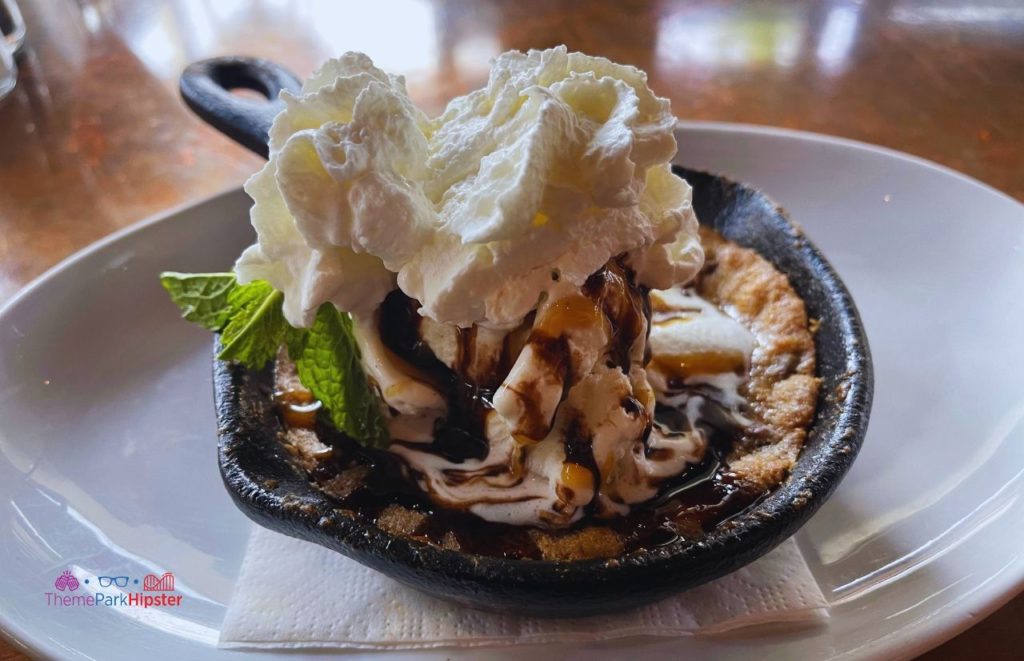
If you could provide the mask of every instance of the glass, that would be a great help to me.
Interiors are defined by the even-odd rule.
[[[112,583],[118,587],[127,587],[129,580],[129,576],[123,576],[114,577],[106,576],[99,576],[98,581],[101,587],[110,587]]]
[[[17,67],[14,61],[12,49],[5,38],[0,38],[0,99],[2,99],[14,88],[17,81]]]
[[[16,1],[17,0],[0,0],[0,29],[8,44],[12,53],[16,55],[22,47],[26,32],[25,24]]]
[[[24,23],[17,5],[13,0],[0,0],[0,99],[4,98],[16,86],[18,70],[14,58],[14,54],[22,45],[25,34]]]

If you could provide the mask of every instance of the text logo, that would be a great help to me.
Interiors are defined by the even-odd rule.
[[[177,593],[175,586],[175,578],[172,572],[166,572],[161,575],[148,574],[140,579],[126,575],[88,575],[80,581],[70,570],[64,570],[53,583],[56,590],[44,592],[47,606],[62,609],[76,607],[153,608],[178,607],[182,605],[183,595]],[[131,585],[139,586],[141,582],[142,591],[125,590]],[[69,594],[83,588],[82,592],[75,594]]]

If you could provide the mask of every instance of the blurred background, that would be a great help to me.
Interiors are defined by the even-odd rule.
[[[178,74],[189,61],[220,54],[252,54],[279,61],[303,77],[325,58],[350,50],[364,50],[381,68],[406,75],[411,96],[428,112],[437,114],[451,97],[482,84],[490,58],[504,50],[548,47],[559,43],[646,69],[656,93],[670,97],[679,118],[767,124],[840,135],[908,151],[959,169],[1019,198],[1024,197],[1024,120],[1024,2],[992,0],[971,5],[958,0],[695,2],[614,2],[419,0],[340,2],[305,0],[19,0],[27,30],[17,85],[0,107],[0,300],[68,253],[140,217],[240,184],[259,161],[191,116],[177,95]]]
[[[367,52],[382,69],[405,75],[411,96],[429,114],[439,113],[449,99],[485,82],[490,58],[507,49],[543,48],[559,44],[646,69],[655,92],[670,98],[680,119],[755,123],[813,131],[867,141],[919,155],[967,173],[1022,200],[1024,192],[1024,1],[917,0],[786,2],[620,2],[417,0],[342,2],[303,0],[18,0],[26,34],[21,52],[5,65],[16,85],[0,102],[0,302],[62,258],[113,231],[149,215],[240,185],[260,164],[259,159],[195,119],[178,98],[177,77],[189,62],[216,55],[243,54],[274,59],[305,77],[324,59],[352,49]],[[969,653],[1009,659],[1016,653],[1024,601],[1019,598],[980,626],[932,654],[932,658],[952,658]],[[0,660],[17,656],[0,643]]]

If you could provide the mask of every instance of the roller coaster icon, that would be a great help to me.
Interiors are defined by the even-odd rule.
[[[167,592],[175,590],[174,583],[174,576],[172,572],[166,572],[161,576],[157,576],[153,574],[146,575],[143,580],[143,591],[156,591]]]

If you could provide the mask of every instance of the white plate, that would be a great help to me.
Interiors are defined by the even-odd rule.
[[[797,536],[814,573],[834,606],[829,624],[811,628],[564,649],[495,650],[494,657],[516,655],[615,658],[629,648],[648,657],[746,657],[754,651],[766,658],[889,657],[917,654],[967,628],[1024,587],[1021,480],[1024,464],[1024,344],[1018,340],[1024,323],[1024,207],[988,187],[933,164],[865,144],[773,129],[697,123],[681,126],[681,163],[726,174],[761,188],[785,206],[836,266],[861,309],[874,353],[877,395],[865,448],[838,492]],[[214,659],[238,656],[213,647],[250,527],[221,485],[216,466],[208,333],[181,321],[156,281],[160,270],[223,271],[251,239],[244,193],[233,191],[125,230],[65,261],[25,289],[0,314],[0,627],[38,654],[70,658]],[[47,607],[45,594],[65,567],[87,576],[174,572],[183,605],[169,609]]]

